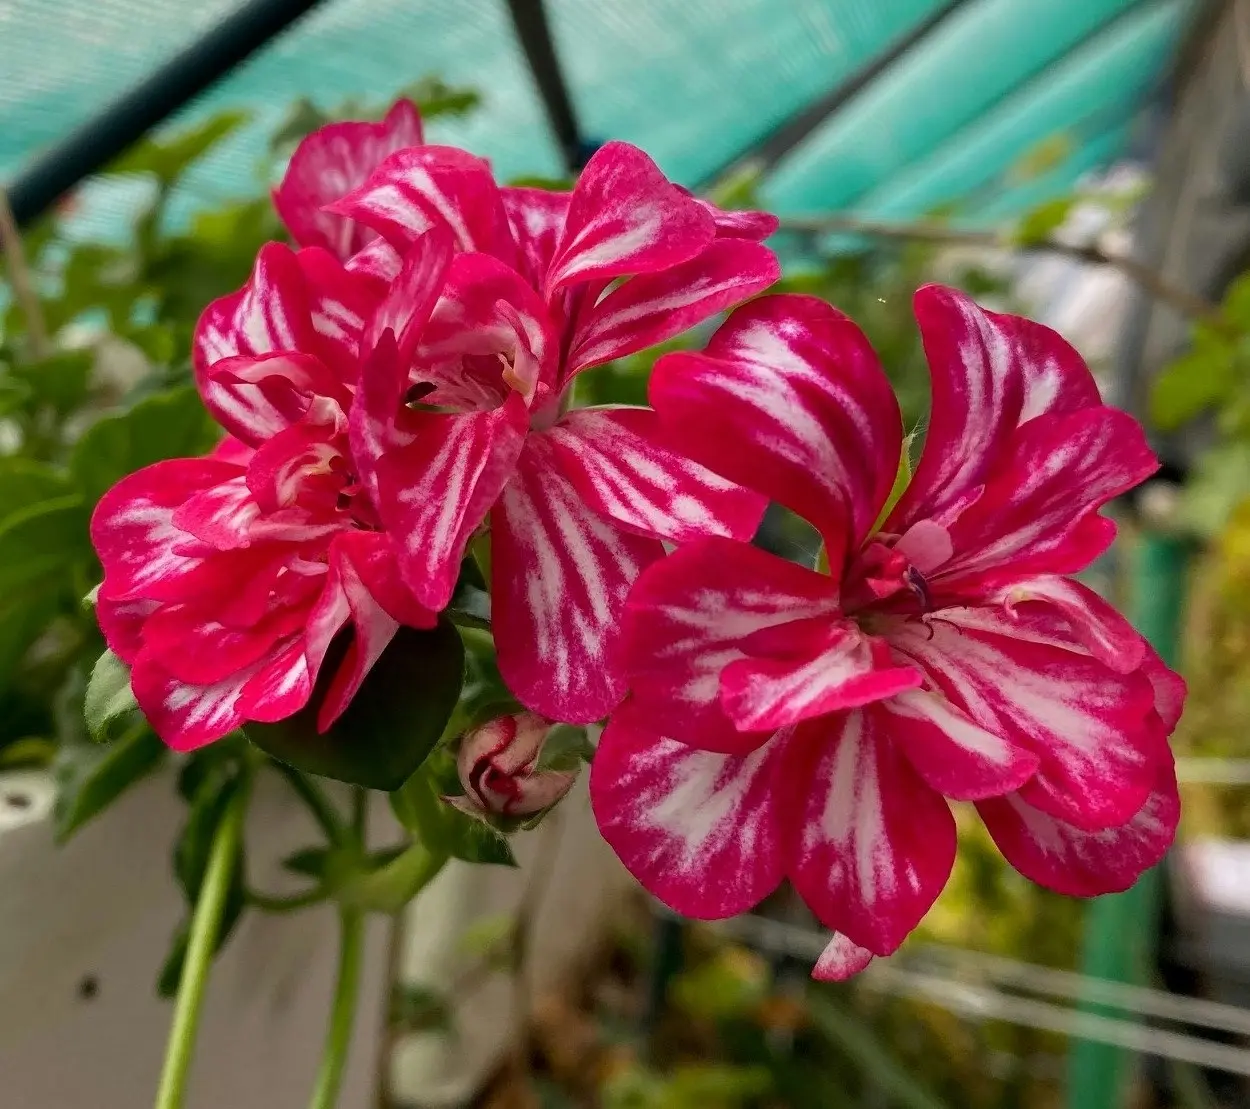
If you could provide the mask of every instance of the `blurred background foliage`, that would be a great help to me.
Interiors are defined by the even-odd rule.
[[[103,647],[85,596],[100,577],[86,528],[95,500],[119,477],[155,460],[206,451],[218,433],[201,408],[191,382],[188,345],[196,319],[207,302],[242,285],[261,242],[284,237],[267,195],[284,158],[301,137],[331,118],[378,118],[387,102],[345,104],[332,114],[299,100],[272,138],[269,161],[257,167],[256,197],[195,215],[187,226],[169,226],[165,204],[189,169],[244,122],[240,114],[224,113],[176,136],[139,143],[106,172],[148,181],[150,195],[123,242],[80,241],[67,231],[73,198],[29,232],[24,246],[37,312],[8,290],[0,335],[0,767],[56,763],[63,786],[59,834],[69,836],[164,756],[164,749],[143,725],[106,750],[90,745],[80,723],[88,670]],[[776,1106],[896,1105],[921,1109],[1054,1105],[1064,1042],[1049,1034],[993,1022],[971,1023],[931,1006],[845,988],[812,987],[802,971],[695,932],[686,968],[659,1020],[664,1051],[638,1049],[639,981],[646,973],[646,927],[639,921],[633,936],[621,938],[592,988],[634,1003],[592,1002],[596,1095],[610,1109],[707,1109]],[[1011,309],[1010,270],[983,250],[959,252],[937,243],[893,238],[860,241],[814,270],[786,276],[782,288],[828,299],[864,327],[896,386],[907,429],[923,431],[929,383],[910,304],[915,288],[934,279],[961,286],[991,306]],[[954,878],[917,936],[1070,969],[1079,946],[1081,905],[1039,890],[1004,866],[978,821],[961,819],[961,848]],[[1227,680],[1250,665],[1250,500],[1230,506],[1215,529],[1203,637],[1209,648],[1186,733],[1225,753],[1235,749],[1250,683]],[[1200,331],[1188,363],[1161,381],[1156,417],[1181,422],[1207,406],[1241,414],[1221,421],[1219,451],[1239,452],[1250,495],[1250,389],[1238,368],[1250,349],[1250,284],[1232,291],[1225,311],[1234,331]],[[578,384],[577,403],[644,403],[653,351],[586,373]],[[427,78],[408,89],[427,119],[473,111],[478,93]],[[1003,235],[1019,245],[1045,238],[1063,222],[1078,197],[1051,199]],[[814,539],[795,518],[778,514],[763,541],[797,558],[815,559]],[[739,180],[715,198],[726,207],[754,205],[752,182]],[[576,1104],[559,1083],[578,1084],[551,1065],[550,1104]],[[695,346],[707,337],[705,330],[680,337],[664,349]]]

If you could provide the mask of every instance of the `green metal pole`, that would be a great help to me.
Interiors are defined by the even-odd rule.
[[[1087,976],[1125,983],[1147,983],[1156,948],[1163,883],[1162,864],[1144,874],[1129,891],[1096,899],[1087,906],[1081,971]],[[1130,615],[1137,627],[1169,666],[1176,666],[1181,642],[1188,543],[1174,536],[1146,533],[1131,552]],[[1068,1109],[1119,1109],[1124,1103],[1133,1061],[1121,1048],[1074,1039],[1069,1053]],[[1080,1007],[1083,1012],[1108,1012],[1087,1002]]]

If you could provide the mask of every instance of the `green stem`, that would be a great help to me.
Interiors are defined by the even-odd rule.
[[[293,790],[304,802],[332,845],[344,843],[347,834],[340,815],[317,784],[300,771],[283,763],[275,761],[273,766],[286,779]]]
[[[208,974],[216,946],[235,867],[238,861],[250,782],[245,779],[239,783],[215,832],[207,870],[193,912],[187,949],[182,969],[165,1060],[154,1109],[178,1109],[182,1106]]]
[[[309,1109],[335,1109],[349,1050],[355,1014],[360,976],[364,915],[358,910],[344,906],[340,911],[341,936],[338,975],[328,1031],[320,1069]]]
[[[270,895],[251,890],[247,891],[247,901],[261,911],[278,914],[293,912],[306,907],[324,902],[329,898],[331,892],[321,887],[314,887],[313,889],[294,895]]]

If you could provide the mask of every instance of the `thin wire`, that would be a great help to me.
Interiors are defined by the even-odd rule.
[[[1044,1001],[1013,996],[994,988],[900,965],[896,960],[876,960],[858,978],[866,988],[924,998],[962,1015],[1000,1019],[1250,1076],[1250,1051],[1113,1017],[1078,1012]],[[903,959],[928,956],[971,965],[1000,980],[1067,999],[1100,1002],[1128,1012],[1236,1034],[1250,1034],[1250,1013],[1237,1007],[1084,976],[960,948],[929,945],[911,951]],[[822,952],[828,937],[808,929],[760,917],[746,916],[706,925],[716,931],[775,952],[814,959]]]

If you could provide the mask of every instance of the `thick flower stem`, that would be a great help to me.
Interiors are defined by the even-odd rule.
[[[179,983],[173,1020],[163,1069],[154,1109],[180,1109],[183,1103],[208,973],[216,947],[235,866],[238,862],[249,784],[246,779],[238,785],[216,830],[205,876],[193,913],[187,949]]]
[[[316,1085],[309,1109],[335,1109],[350,1045],[359,988],[364,918],[360,910],[344,906],[340,911],[341,935],[338,974],[328,1033]]]

